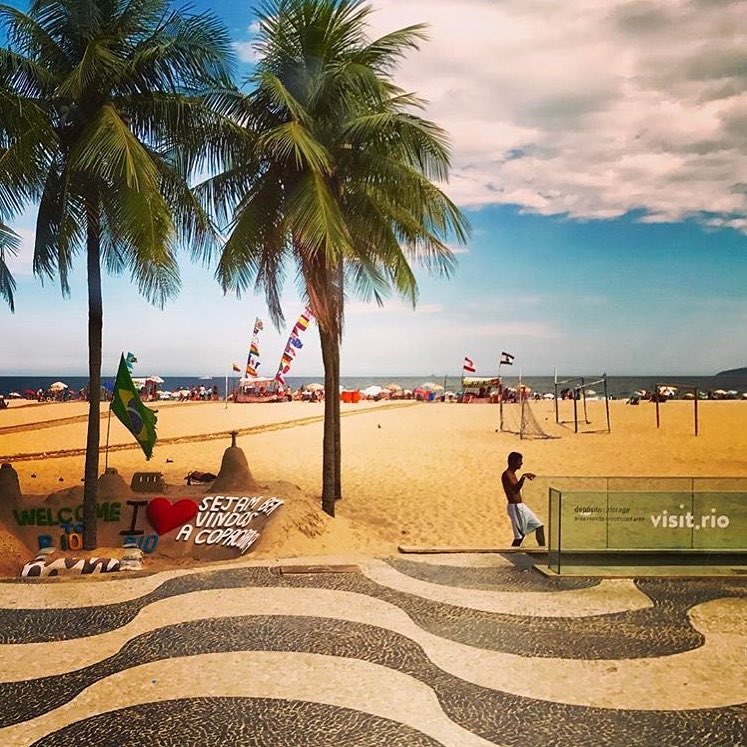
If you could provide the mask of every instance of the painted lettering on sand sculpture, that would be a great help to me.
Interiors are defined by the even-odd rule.
[[[57,508],[47,507],[39,507],[24,509],[14,509],[12,513],[18,526],[64,526],[70,524],[74,521],[79,524],[83,521],[83,503],[73,507],[65,506]],[[104,502],[97,505],[97,518],[109,522],[116,522],[121,520],[121,502]]]
[[[232,496],[206,496],[199,505],[194,524],[185,524],[179,531],[175,539],[180,542],[192,539],[195,545],[216,545],[238,549],[243,556],[260,537],[259,529],[273,512],[283,505],[283,500],[274,497],[265,499],[261,496],[248,497]]]

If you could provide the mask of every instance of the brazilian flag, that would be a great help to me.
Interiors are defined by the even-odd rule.
[[[147,459],[151,458],[153,447],[157,438],[156,431],[157,418],[154,412],[143,404],[133,383],[124,356],[122,354],[115,383],[111,408],[114,413],[129,431],[133,434],[143,450]]]

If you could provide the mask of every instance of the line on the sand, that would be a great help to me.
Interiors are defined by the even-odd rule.
[[[229,439],[234,432],[241,436],[253,435],[317,423],[324,421],[324,415],[316,415],[309,417],[286,421],[218,432],[158,439],[157,444],[161,446]],[[86,455],[86,448],[78,448],[43,452],[24,453],[0,456],[0,461],[20,462],[41,459],[53,459]],[[382,409],[396,409],[402,407],[410,407],[419,403],[414,402],[399,403],[374,409],[365,408],[341,413],[341,417],[347,417],[364,414],[380,413]],[[109,452],[140,449],[139,443],[131,444],[115,444],[109,446]],[[100,447],[99,452],[104,453],[106,447]]]
[[[88,413],[79,415],[62,418],[33,422],[7,426],[0,428],[0,436],[9,435],[16,433],[52,428],[84,422],[88,421]],[[195,401],[180,403],[180,407],[199,405],[205,404],[202,402]],[[105,409],[100,412],[100,419],[104,419],[108,417],[109,413],[109,409]]]

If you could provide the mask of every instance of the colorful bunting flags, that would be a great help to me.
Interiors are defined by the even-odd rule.
[[[284,375],[289,372],[291,364],[296,356],[298,351],[304,346],[298,335],[307,329],[313,317],[311,310],[308,306],[299,317],[292,329],[280,360],[275,380],[282,385],[285,385]]]
[[[263,321],[258,317],[256,317],[246,365],[246,376],[256,377],[258,368],[260,364],[259,359],[258,332],[263,330]]]

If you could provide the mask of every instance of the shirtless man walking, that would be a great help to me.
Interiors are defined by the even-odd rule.
[[[526,480],[534,480],[535,474],[526,471],[521,478],[517,478],[516,472],[523,465],[523,455],[517,452],[511,452],[508,456],[508,466],[501,476],[501,482],[508,503],[507,508],[513,531],[514,539],[512,543],[512,547],[519,547],[526,535],[536,531],[536,538],[539,546],[545,546],[544,525],[522,500],[521,490]]]

